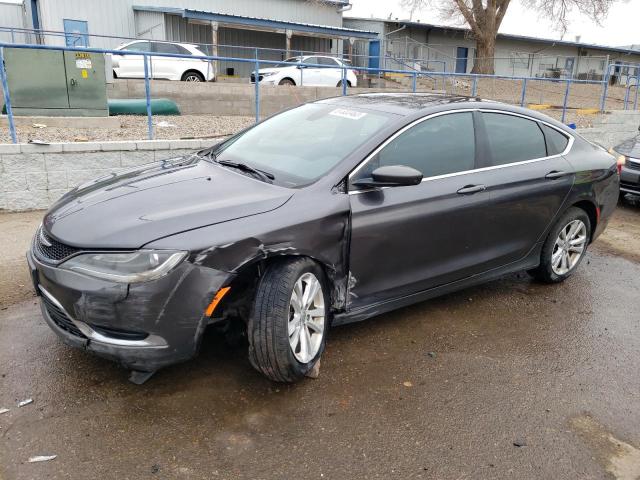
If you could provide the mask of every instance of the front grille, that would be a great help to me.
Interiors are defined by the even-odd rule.
[[[69,246],[55,240],[45,233],[43,228],[40,226],[34,238],[33,247],[34,253],[38,259],[50,263],[57,263],[80,251],[78,248]]]
[[[250,78],[251,83],[255,83],[255,74],[251,74],[251,80]],[[263,75],[259,75],[258,79],[259,82],[263,80]]]
[[[640,170],[640,163],[635,162],[630,160],[627,160],[625,164],[626,168],[634,170]]]
[[[56,325],[62,329],[78,337],[85,339],[87,338],[76,326],[63,310],[53,303],[46,295],[42,295],[43,302],[49,316]]]

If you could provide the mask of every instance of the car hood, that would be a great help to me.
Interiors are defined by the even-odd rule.
[[[620,154],[633,158],[640,159],[640,135],[638,135],[629,139],[628,139],[614,148],[614,150]]]
[[[82,185],[63,196],[47,213],[43,222],[45,231],[57,240],[71,246],[89,248],[138,248],[156,239],[193,229],[266,212],[281,207],[292,195],[292,190],[261,181],[233,170],[214,164],[195,156],[152,163],[116,174],[112,174]]]

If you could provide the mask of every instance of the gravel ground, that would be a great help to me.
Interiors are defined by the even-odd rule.
[[[42,128],[35,128],[31,126],[18,126],[19,141],[41,140],[51,142],[128,140],[147,139],[147,128],[146,117],[130,116],[120,116],[121,129],[92,129],[52,127]],[[188,137],[206,137],[235,132],[252,124],[254,117],[238,116],[184,115],[180,116],[154,116],[154,124],[161,125],[169,124],[171,126],[156,126],[156,139],[178,139]],[[567,112],[565,123],[574,123],[580,128],[590,127],[597,115],[578,113],[577,108],[596,108],[600,103],[601,85],[576,84],[571,87],[568,105],[572,109]],[[559,107],[563,102],[566,84],[560,83],[529,81],[525,103],[549,104],[555,107],[542,112],[561,121],[562,111]],[[478,83],[478,96],[514,104],[520,104],[521,83],[507,80],[481,79]],[[623,107],[624,87],[615,86],[609,89],[607,109],[619,109]],[[458,80],[455,85],[447,84],[447,93],[471,94],[471,83],[467,80]],[[432,88],[442,89],[442,81],[435,84],[429,80],[421,80],[419,88],[427,91]],[[3,126],[0,130],[0,143],[10,143],[9,131]]]
[[[147,138],[147,118],[143,116],[120,116],[121,128],[117,129],[91,129],[55,127],[37,128],[30,126],[17,126],[18,139],[21,143],[36,139],[49,142],[98,141],[139,140]],[[254,117],[236,116],[190,115],[180,116],[154,116],[156,139],[174,139],[213,136],[234,133],[250,125],[255,121]],[[6,143],[10,142],[8,129],[0,127],[0,143]],[[158,126],[166,123],[170,125],[165,127]]]

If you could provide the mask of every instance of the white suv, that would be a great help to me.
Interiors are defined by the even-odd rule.
[[[342,85],[342,66],[347,67],[346,74],[346,82],[349,87],[357,87],[356,73],[346,61],[330,56],[311,55],[290,58],[271,68],[259,69],[259,84],[301,86],[329,86],[334,87]],[[251,76],[251,82],[255,83],[255,71]],[[321,65],[324,67],[307,66],[309,65]]]
[[[150,55],[150,78],[193,82],[214,81],[214,70],[210,61],[202,59],[177,58]],[[197,45],[144,40],[139,40],[119,45],[115,50],[138,52],[180,54],[194,56],[206,56]],[[144,64],[142,55],[119,55],[115,54],[112,58],[114,75],[115,78],[144,78]]]

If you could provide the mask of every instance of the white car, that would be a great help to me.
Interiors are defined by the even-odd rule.
[[[260,84],[275,85],[306,86],[329,86],[334,87],[342,85],[342,66],[347,67],[346,74],[346,82],[349,87],[357,87],[356,73],[346,61],[330,56],[313,55],[309,56],[292,57],[271,68],[266,68],[258,70]],[[255,71],[251,76],[251,82],[255,83]],[[307,65],[323,65],[323,67],[316,67]]]
[[[213,65],[206,59],[165,57],[150,55],[150,78],[192,82],[213,81],[215,76]],[[180,54],[194,56],[202,56],[207,55],[196,46],[198,45],[144,40],[139,40],[123,44],[115,48],[115,50],[138,52]],[[114,54],[112,57],[114,78],[144,78],[144,64],[142,55],[120,55]]]

